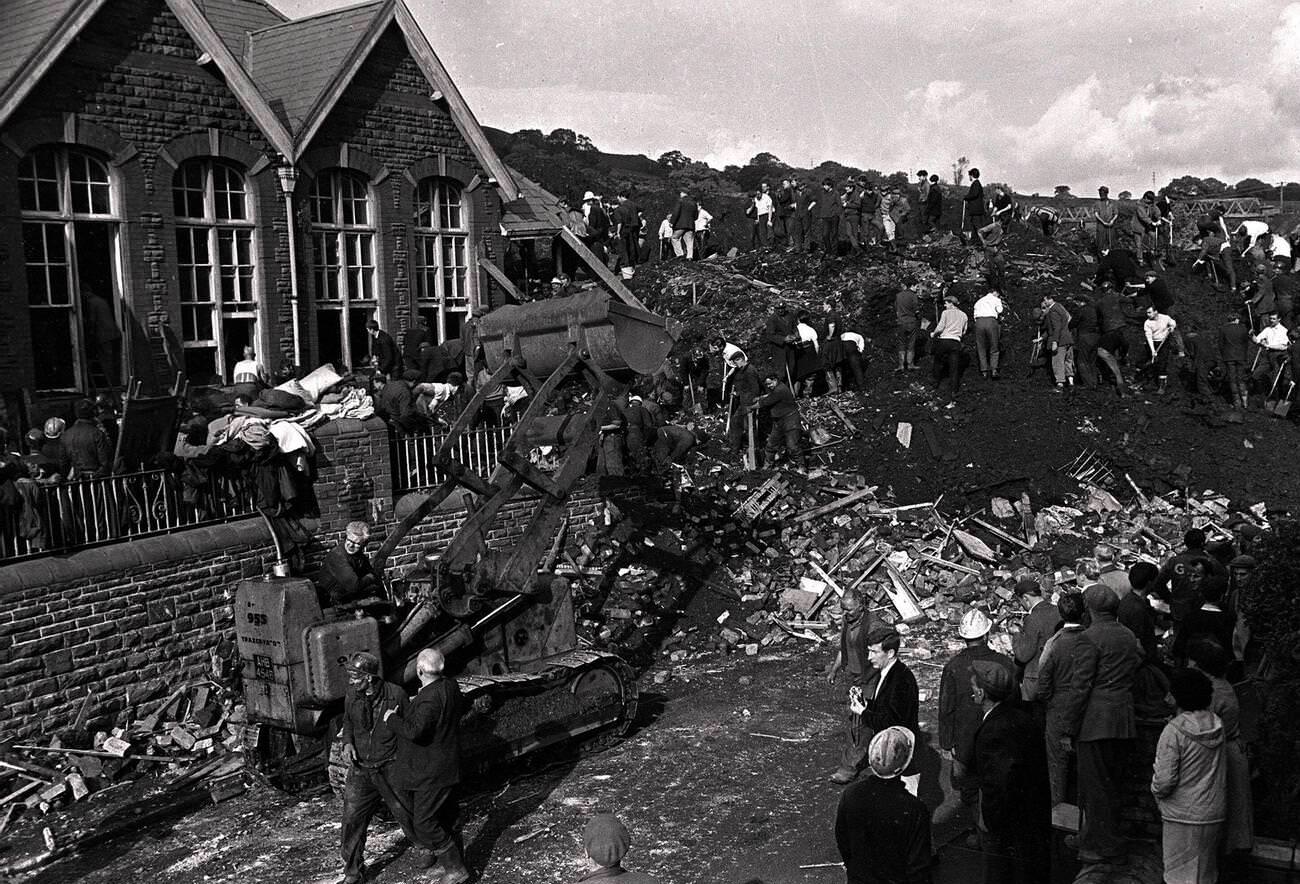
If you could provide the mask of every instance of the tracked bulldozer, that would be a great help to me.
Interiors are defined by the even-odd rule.
[[[421,555],[418,569],[406,575],[404,596],[387,617],[323,608],[315,586],[307,578],[288,576],[282,556],[274,574],[240,583],[235,598],[236,633],[248,720],[246,749],[254,763],[287,789],[315,776],[337,729],[348,679],[340,662],[360,650],[380,656],[386,680],[416,688],[415,657],[425,647],[442,650],[471,710],[462,725],[463,758],[468,774],[564,742],[621,736],[636,717],[637,689],[630,666],[614,654],[579,648],[568,581],[538,567],[558,550],[568,497],[588,470],[605,425],[615,419],[614,400],[630,375],[656,371],[676,340],[678,325],[635,305],[596,292],[498,309],[479,320],[478,336],[490,375],[449,429],[435,456],[444,481],[428,493],[401,501],[401,517],[372,559],[377,575],[410,532],[447,500],[466,506],[467,516],[446,547]],[[527,389],[527,404],[488,477],[477,473],[457,460],[460,442],[492,392],[508,382]],[[505,549],[488,546],[505,506],[530,492],[532,512],[520,540]],[[551,469],[540,468],[528,456],[537,445],[555,445],[561,456]],[[552,414],[560,393],[585,403],[566,413]]]

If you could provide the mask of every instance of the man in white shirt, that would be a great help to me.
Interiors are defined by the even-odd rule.
[[[1177,323],[1173,318],[1161,313],[1153,306],[1149,306],[1146,312],[1147,318],[1144,324],[1144,332],[1151,359],[1151,363],[1155,370],[1158,381],[1157,394],[1166,393],[1170,349],[1165,346],[1177,327]]]
[[[673,254],[672,247],[673,227],[671,215],[666,215],[660,225],[658,230],[659,250],[659,259],[662,261],[668,260]]]
[[[759,190],[753,198],[752,213],[754,226],[751,241],[751,248],[769,248],[772,240],[775,206],[770,191],[770,185],[765,182],[760,185]]]
[[[711,235],[711,223],[714,217],[702,205],[698,205],[697,214],[695,221],[695,248],[697,253],[703,256],[708,254],[707,249],[708,241]]]
[[[1267,315],[1265,326],[1251,339],[1261,348],[1261,364],[1253,375],[1257,379],[1267,379],[1271,385],[1273,378],[1277,378],[1281,369],[1288,357],[1290,344],[1288,331],[1281,321],[1280,315],[1274,312]]]
[[[267,370],[257,361],[254,348],[246,345],[243,349],[243,359],[236,363],[232,372],[232,380],[234,384],[248,384],[255,385],[258,389],[269,386],[270,380]]]
[[[975,321],[975,337],[980,370],[983,377],[988,378],[999,379],[1000,343],[1000,318],[1006,307],[997,291],[991,291],[974,302],[973,317]]]
[[[1263,221],[1248,220],[1242,222],[1233,230],[1233,235],[1242,239],[1241,250],[1243,254],[1253,248],[1259,238],[1270,232],[1269,225]]]

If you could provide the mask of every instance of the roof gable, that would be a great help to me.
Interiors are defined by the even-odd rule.
[[[5,26],[0,29],[0,124],[10,116],[81,29],[105,5],[103,0],[0,0]]]
[[[266,95],[274,112],[295,136],[303,131],[321,97],[354,53],[359,43],[370,34],[378,19],[377,14],[385,3],[373,2],[282,23],[250,34],[246,63],[248,71]]]
[[[306,149],[361,68],[390,24],[397,24],[407,48],[426,79],[446,103],[453,122],[482,166],[492,178],[506,201],[518,200],[519,189],[509,169],[499,158],[479,123],[403,0],[386,0],[381,4],[353,9],[376,8],[375,16],[367,30],[356,39],[345,63],[334,70],[332,79],[317,99],[307,119],[295,136],[299,152]]]

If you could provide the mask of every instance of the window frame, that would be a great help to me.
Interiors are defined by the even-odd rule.
[[[339,313],[340,360],[355,371],[367,357],[369,353],[352,353],[353,324],[361,311],[370,311],[370,319],[380,313],[379,255],[380,226],[378,216],[379,205],[370,176],[358,169],[345,166],[333,166],[321,170],[311,181],[306,196],[309,223],[308,242],[316,327],[319,331],[321,312]],[[358,206],[364,210],[365,219],[358,223]],[[319,333],[316,340],[317,356],[321,358]],[[323,207],[328,207],[330,218],[324,219]],[[330,192],[324,195],[321,190],[327,182]],[[333,260],[321,261],[322,254]]]
[[[470,212],[471,201],[462,182],[449,176],[433,174],[417,180],[413,191],[412,236],[412,297],[417,314],[433,318],[432,326],[439,343],[448,339],[448,315],[459,315],[461,328],[474,309],[470,246],[472,239]],[[457,206],[459,224],[448,223],[446,193],[448,188],[455,188],[459,197]],[[460,263],[448,268],[448,246],[459,249]],[[459,277],[460,292],[448,295],[449,280]],[[421,223],[425,217],[430,223]]]
[[[213,350],[214,372],[223,384],[232,382],[234,366],[242,359],[242,353],[226,353],[225,322],[250,322],[250,341],[259,360],[266,364],[259,331],[265,317],[259,252],[257,206],[251,175],[240,164],[222,156],[196,156],[184,160],[173,171],[171,193],[175,231],[178,291],[181,313],[179,331],[183,350]],[[211,337],[191,340],[187,329],[187,310],[198,310],[206,303]],[[183,262],[182,236],[191,237],[190,255],[198,234],[205,240],[207,263]],[[206,274],[207,301],[186,299],[184,280],[188,272],[196,279],[199,272]],[[178,201],[183,193],[186,201],[196,192],[201,192],[202,216],[192,215]],[[182,177],[195,168],[200,169],[200,188],[196,190]],[[235,217],[232,210],[235,193],[242,193],[242,217]],[[218,187],[219,176],[228,185],[234,175],[242,185],[242,190]],[[222,244],[228,233],[234,262],[224,260]],[[234,297],[226,301],[224,281],[231,278]],[[247,248],[247,261],[241,261],[238,246],[242,239]]]
[[[72,386],[41,386],[41,378],[33,378],[35,389],[41,392],[82,391],[91,384],[90,361],[86,349],[81,271],[78,258],[76,228],[77,223],[101,223],[109,225],[109,274],[112,290],[103,293],[114,311],[114,320],[122,327],[121,303],[124,287],[123,280],[121,183],[110,161],[94,149],[76,143],[53,142],[35,145],[19,159],[17,175],[19,218],[23,248],[23,270],[27,283],[27,308],[29,312],[67,311],[73,373]],[[28,230],[30,226],[42,226],[42,262],[48,295],[52,268],[62,266],[66,303],[35,304],[30,284],[32,265],[28,263]],[[50,263],[48,231],[56,226],[62,229],[63,264]],[[57,194],[55,209],[42,207],[40,183],[53,183]],[[36,161],[42,154],[54,156],[54,178],[42,178]],[[73,158],[82,162],[86,174],[83,180],[73,180]],[[107,211],[95,211],[97,189],[107,194]],[[28,180],[33,183],[34,207],[24,205]],[[78,211],[76,199],[79,187],[84,188],[86,211]],[[91,163],[102,172],[102,180],[91,180]],[[35,177],[27,178],[27,164],[31,160]],[[124,346],[120,358],[128,357]]]

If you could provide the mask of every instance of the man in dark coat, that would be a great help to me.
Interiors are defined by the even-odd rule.
[[[837,255],[841,218],[844,211],[838,196],[833,189],[833,182],[829,177],[822,181],[822,187],[815,205],[819,226],[821,247],[825,255],[832,256]]]
[[[932,859],[930,812],[924,803],[905,789],[900,774],[911,765],[915,747],[915,734],[905,727],[891,725],[870,740],[868,756],[872,774],[847,788],[842,795],[836,815],[835,834],[837,846],[844,863],[847,884],[930,884]]]
[[[866,638],[868,661],[877,673],[874,686],[870,685],[863,691],[859,705],[863,707],[859,713],[862,730],[877,733],[894,726],[906,727],[919,741],[919,692],[915,676],[899,659],[901,636],[891,627],[878,626],[870,631]],[[914,796],[918,793],[920,773],[914,762],[904,769],[901,776],[908,791]]]
[[[461,712],[461,696],[456,680],[444,676],[445,658],[437,649],[424,649],[417,657],[415,670],[422,686],[405,710],[391,709],[385,712],[384,720],[397,737],[397,752],[390,778],[393,789],[410,815],[410,827],[417,847],[428,852],[428,866],[436,859],[432,881],[441,873],[440,884],[460,884],[470,878],[454,833],[458,807],[456,788],[460,781],[459,723]]]
[[[963,198],[965,209],[965,221],[973,235],[973,239],[976,243],[980,242],[979,230],[987,224],[987,218],[983,186],[980,180],[980,169],[973,168],[968,172],[970,181],[966,194]]]
[[[1082,816],[1078,841],[1080,862],[1089,863],[1122,861],[1128,850],[1118,831],[1121,795],[1120,782],[1132,741],[1136,734],[1133,691],[1134,677],[1141,663],[1142,649],[1135,635],[1115,619],[1120,599],[1110,587],[1095,583],[1086,589],[1083,598],[1092,618],[1091,626],[1084,630],[1074,652],[1073,688],[1067,708],[1063,710],[1063,729],[1077,754],[1079,804]]]
[[[618,262],[625,267],[635,267],[639,262],[639,249],[638,240],[641,226],[640,209],[630,198],[627,187],[621,187],[617,196],[618,204],[611,217],[618,243]]]
[[[63,432],[61,439],[69,457],[72,471],[68,477],[81,479],[106,476],[111,472],[113,455],[111,443],[106,433],[95,421],[94,405],[88,398],[77,401],[74,411],[77,420]]]
[[[791,384],[798,380],[795,373],[799,354],[798,313],[792,304],[784,304],[768,318],[761,339],[768,345],[778,372],[782,373],[781,378]]]
[[[370,357],[371,365],[383,374],[392,374],[399,370],[401,363],[401,357],[395,341],[390,334],[382,330],[376,320],[372,319],[367,321],[366,326],[371,339],[370,348]]]
[[[383,801],[400,822],[407,816],[390,783],[390,770],[396,755],[397,737],[383,716],[391,709],[405,710],[408,697],[401,688],[381,679],[379,659],[371,653],[361,652],[351,656],[344,664],[349,673],[343,723],[340,736],[344,757],[349,767],[343,799],[343,818],[341,832],[341,851],[345,866],[343,884],[358,884],[365,880],[364,851],[369,821]]]
[[[973,609],[964,614],[957,633],[967,646],[946,663],[941,675],[938,723],[938,737],[941,754],[950,764],[950,780],[953,788],[960,790],[963,802],[969,805],[974,803],[978,795],[977,785],[966,776],[973,747],[974,735],[981,721],[982,711],[972,699],[969,684],[973,664],[981,659],[1004,666],[1009,676],[1014,677],[1014,665],[1011,659],[991,649],[987,643],[987,636],[993,624],[984,611]]]
[[[1172,618],[1176,624],[1180,623],[1187,613],[1200,607],[1202,603],[1198,590],[1192,578],[1192,566],[1197,563],[1202,564],[1206,575],[1227,576],[1226,569],[1205,550],[1206,536],[1202,530],[1193,528],[1184,534],[1184,550],[1163,562],[1152,594],[1169,602]]]
[[[674,251],[677,257],[684,257],[690,260],[694,260],[694,237],[695,225],[698,212],[698,205],[690,196],[688,190],[682,189],[679,193],[679,199],[670,218],[672,229],[672,240]]]
[[[434,343],[427,318],[418,314],[413,319],[402,339],[403,369],[420,371],[422,367],[420,355],[421,345],[425,343]]]
[[[374,407],[377,414],[396,426],[401,432],[412,433],[428,429],[428,421],[416,408],[412,383],[420,381],[419,372],[412,370],[407,370],[402,375],[385,378],[381,376],[375,379]]]
[[[979,783],[986,883],[1038,884],[1050,880],[1051,813],[1047,767],[1042,734],[1027,711],[1011,704],[1016,686],[1003,666],[989,661],[975,661],[970,683],[973,700],[979,703],[984,718],[975,734],[970,773]]]
[[[1013,650],[1015,661],[1021,672],[1021,694],[1023,699],[1031,702],[1036,700],[1041,653],[1047,641],[1056,631],[1061,619],[1056,606],[1046,599],[1038,582],[1030,578],[1023,578],[1016,584],[1015,592],[1028,612],[1018,633],[1013,636]]]
[[[1045,724],[1045,744],[1050,786],[1051,802],[1053,806],[1067,801],[1067,788],[1072,751],[1067,745],[1066,712],[1073,704],[1075,650],[1084,629],[1085,606],[1081,595],[1077,593],[1066,593],[1059,596],[1058,611],[1062,621],[1061,628],[1047,641],[1042,654],[1038,673],[1037,694],[1044,706]]]
[[[374,595],[380,586],[379,578],[374,574],[371,563],[364,550],[369,540],[369,528],[364,522],[354,521],[346,526],[344,539],[325,558],[316,579],[317,588],[327,596],[332,606],[339,607]]]
[[[828,683],[834,685],[843,671],[847,676],[847,694],[845,718],[845,739],[838,768],[831,778],[833,783],[846,784],[856,779],[866,758],[868,745],[874,730],[868,730],[861,720],[861,713],[851,710],[856,698],[861,698],[865,691],[875,692],[879,672],[871,661],[868,645],[868,636],[874,632],[878,621],[870,611],[862,594],[856,588],[846,591],[841,601],[842,613],[838,652],[827,672]]]
[[[1117,620],[1133,632],[1143,650],[1144,662],[1158,662],[1155,611],[1151,606],[1147,596],[1158,576],[1158,569],[1152,563],[1138,562],[1129,569],[1128,576],[1131,591],[1122,597],[1117,612]]]

